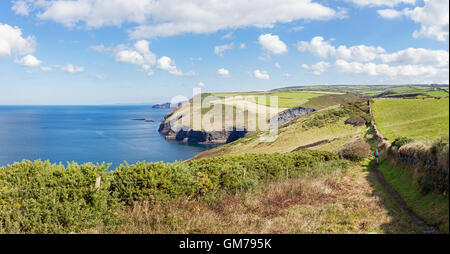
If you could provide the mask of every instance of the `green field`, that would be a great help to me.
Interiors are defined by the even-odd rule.
[[[449,133],[449,98],[441,99],[378,99],[373,102],[373,115],[377,125],[382,134],[392,142],[395,138],[403,136],[412,138],[416,140],[429,141],[433,141]]]
[[[387,98],[392,97],[415,97],[428,96],[445,97],[449,95],[444,91],[448,91],[448,85],[439,85],[436,84],[432,85],[341,85],[325,86],[321,85],[315,86],[301,86],[282,88],[274,90],[272,92],[313,92],[311,91],[330,93],[349,93],[359,95],[375,97],[383,97]],[[443,89],[440,91],[436,89]]]

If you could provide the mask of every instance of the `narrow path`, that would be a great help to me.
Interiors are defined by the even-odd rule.
[[[374,174],[377,180],[392,197],[399,206],[413,221],[423,232],[425,234],[442,234],[442,233],[438,228],[429,225],[412,211],[413,210],[409,209],[406,203],[400,196],[397,191],[390,186],[385,180],[383,175],[381,171],[378,170],[378,166],[376,166],[371,168],[371,170]]]

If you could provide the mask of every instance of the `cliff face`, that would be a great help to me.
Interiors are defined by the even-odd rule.
[[[276,117],[278,117],[278,124],[282,124],[287,122],[298,118],[302,116],[313,112],[317,110],[310,108],[299,107],[295,107],[286,110],[279,113],[278,114]],[[272,121],[273,117],[271,120]]]
[[[249,133],[246,128],[229,128],[219,131],[208,132],[199,130],[193,130],[186,126],[182,126],[178,125],[172,126],[171,122],[175,122],[183,118],[183,114],[174,109],[164,119],[159,128],[159,132],[167,138],[165,139],[177,140],[185,142],[188,142],[204,144],[222,144],[232,142],[240,138],[244,137]],[[279,113],[270,120],[274,120],[276,116],[278,120],[278,125],[298,118],[315,111],[315,109],[296,107],[285,110]],[[167,120],[172,117],[172,121]]]

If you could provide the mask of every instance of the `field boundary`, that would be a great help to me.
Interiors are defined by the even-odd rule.
[[[430,225],[426,222],[413,211],[409,207],[405,201],[399,194],[391,185],[387,183],[382,172],[378,169],[378,165],[370,168],[377,180],[383,187],[393,198],[397,204],[415,223],[425,234],[443,234],[438,228]],[[375,122],[372,112],[372,103],[370,103],[369,111],[371,115],[370,127],[372,130],[372,139],[374,140],[377,147],[379,149],[388,157],[388,150],[392,144],[378,129]]]

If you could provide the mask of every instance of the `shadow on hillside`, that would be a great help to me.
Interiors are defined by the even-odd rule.
[[[376,162],[372,160],[369,164],[363,166],[369,173],[366,177],[372,189],[371,195],[379,198],[379,205],[385,208],[391,218],[391,221],[380,226],[384,233],[391,234],[405,234],[422,233],[422,232],[409,216],[404,212],[396,202],[393,197],[389,194],[379,182],[376,177],[374,171],[376,167],[375,163]]]

